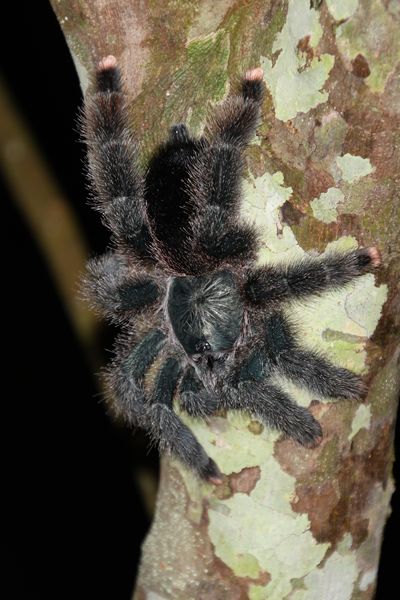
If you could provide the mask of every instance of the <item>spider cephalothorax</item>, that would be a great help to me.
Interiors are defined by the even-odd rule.
[[[333,364],[319,353],[302,347],[284,309],[291,301],[340,287],[380,264],[379,252],[373,247],[319,256],[311,255],[290,264],[254,265],[259,242],[254,227],[239,222],[240,188],[244,149],[253,135],[259,121],[263,92],[261,68],[248,71],[242,82],[239,94],[228,97],[217,109],[200,139],[192,138],[184,124],[172,126],[168,140],[154,153],[145,176],[138,169],[136,143],[131,133],[116,59],[110,55],[99,63],[94,93],[87,98],[84,114],[84,135],[88,147],[89,173],[94,192],[94,203],[112,234],[112,249],[103,256],[89,262],[85,289],[94,306],[124,329],[117,341],[114,358],[106,378],[117,410],[132,424],[144,427],[163,450],[168,450],[205,479],[217,483],[221,481],[219,469],[174,410],[174,397],[191,416],[205,417],[220,408],[246,411],[304,445],[315,446],[322,434],[322,429],[309,410],[296,404],[273,380],[275,374],[281,375],[321,396],[329,397],[358,398],[364,391],[364,385],[357,375]]]

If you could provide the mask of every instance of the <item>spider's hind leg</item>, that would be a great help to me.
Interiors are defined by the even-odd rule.
[[[308,447],[316,446],[322,436],[322,430],[320,425],[307,408],[300,406],[293,401],[289,395],[277,386],[266,381],[244,380],[240,378],[236,386],[228,389],[223,399],[223,403],[227,409],[234,409],[248,412],[253,415],[267,425],[282,432],[302,445]],[[249,366],[245,371],[251,371],[253,367]]]
[[[146,398],[143,385],[145,374],[159,354],[165,344],[166,336],[160,329],[153,329],[132,349],[129,345],[130,341],[121,336],[117,343],[116,356],[107,373],[107,382],[111,392],[117,414],[122,415],[127,422],[135,426],[143,426],[145,415]]]
[[[266,360],[264,345],[257,345],[240,364],[232,381],[233,385],[228,387],[223,397],[223,402],[228,409],[235,409],[249,412],[267,425],[282,432],[304,446],[312,447],[318,444],[322,436],[321,426],[308,409],[299,405],[283,390],[277,385],[270,383],[274,368],[270,361]]]
[[[173,410],[173,398],[177,383],[183,371],[179,361],[173,357],[169,357],[161,367],[156,380],[154,389],[146,416],[147,426],[153,439],[158,445],[161,451],[169,451],[181,461],[196,472],[201,478],[217,484],[221,482],[221,474],[216,464],[206,453],[191,431],[182,421]]]

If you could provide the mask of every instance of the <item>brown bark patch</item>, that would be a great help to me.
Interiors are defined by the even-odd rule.
[[[287,224],[292,227],[294,225],[299,225],[304,217],[304,213],[294,206],[290,202],[286,201],[281,208],[281,213],[283,221]]]
[[[256,466],[254,467],[249,467],[243,468],[240,472],[225,476],[221,485],[215,487],[213,494],[213,496],[221,500],[229,499],[234,493],[243,493],[250,494],[255,487],[261,475],[260,467]]]
[[[300,513],[306,512],[310,520],[311,531],[318,542],[329,542],[334,546],[347,532],[351,533],[354,547],[358,547],[368,536],[369,526],[368,514],[370,493],[375,483],[386,485],[390,470],[387,459],[392,441],[392,428],[386,424],[373,434],[376,442],[367,453],[355,454],[354,445],[343,444],[341,459],[337,457],[328,467],[320,470],[316,468],[312,471],[303,466],[303,469],[297,468],[297,478],[296,495],[292,503],[293,510]],[[324,455],[321,451],[314,456],[314,462]],[[303,459],[311,461],[311,457],[305,455]],[[330,452],[337,453],[337,448],[331,448]]]
[[[351,61],[352,67],[352,71],[354,75],[361,78],[367,78],[370,74],[370,70],[369,65],[366,59],[363,55],[359,54]]]
[[[234,473],[229,477],[230,481],[230,486],[234,494],[235,493],[243,493],[250,494],[255,487],[261,475],[261,471],[259,466],[243,468],[239,473]]]
[[[255,421],[251,421],[248,426],[248,430],[255,435],[260,435],[264,429],[264,425],[258,421],[254,420]]]
[[[221,579],[221,589],[213,588],[201,590],[198,600],[248,600],[249,596],[249,584],[266,586],[272,578],[267,571],[262,571],[257,578],[254,579],[249,577],[239,577],[221,560],[217,557],[215,557],[213,565],[213,570]],[[229,592],[222,588],[224,581],[233,581],[234,580],[237,585],[233,588],[229,589]]]
[[[306,62],[302,69],[303,70],[305,70],[310,64],[315,55],[316,54],[314,49],[310,46],[310,35],[307,35],[300,39],[297,45],[297,47],[298,51],[305,55],[306,59]]]
[[[339,499],[334,482],[327,481],[319,486],[317,495],[315,487],[306,485],[296,487],[296,495],[292,503],[292,507],[295,512],[302,513],[306,512],[313,515],[313,519],[311,523],[311,529],[314,536],[318,541],[324,541],[329,538],[326,524],[329,520],[329,518],[338,503]],[[318,504],[318,510],[315,509]]]
[[[335,183],[334,179],[331,174],[324,170],[316,168],[312,165],[308,165],[307,169],[305,173],[305,184],[307,197],[310,199],[317,197],[322,193],[325,193],[330,187],[334,187]]]

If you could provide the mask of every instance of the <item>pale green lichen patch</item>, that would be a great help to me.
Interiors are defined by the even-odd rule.
[[[355,583],[359,574],[355,553],[349,552],[342,554],[335,552],[329,557],[323,567],[314,570],[307,575],[304,580],[307,590],[298,590],[293,594],[290,595],[290,600],[320,600],[324,598],[331,600],[350,600],[353,594]]]
[[[336,240],[326,245],[326,251],[342,251],[342,252],[358,248],[358,243],[356,239],[352,236],[343,236]]]
[[[237,553],[237,549],[233,546],[226,551],[229,552],[229,556],[228,560],[223,561],[230,566],[237,576],[242,577],[248,577],[253,579],[257,579],[260,575],[260,566],[257,560],[253,555],[247,554]]]
[[[329,188],[327,192],[323,193],[317,198],[311,201],[310,205],[312,209],[314,217],[325,223],[335,222],[338,215],[337,206],[344,198],[343,192],[336,188]]]
[[[249,587],[249,600],[265,600],[266,598],[266,590],[265,586],[260,586],[251,584]]]
[[[263,175],[244,182],[243,195],[245,199],[242,205],[242,216],[249,222],[253,223],[260,230],[262,245],[259,257],[260,264],[270,261],[275,255],[279,254],[279,258],[283,260],[302,253],[297,241],[290,227],[281,220],[280,209],[292,194],[292,187],[284,187],[284,181],[282,172],[277,172],[272,175],[267,172]]]
[[[223,561],[235,572],[253,569],[256,563],[260,570],[267,571],[272,578],[266,586],[252,586],[252,597],[257,598],[262,589],[270,600],[280,600],[292,590],[291,579],[295,577],[302,577],[317,566],[324,556],[330,544],[318,544],[309,529],[310,525],[307,515],[294,513],[291,506],[291,501],[295,494],[295,478],[284,472],[279,464],[269,452],[259,456],[259,464],[261,471],[261,476],[256,486],[251,494],[236,494],[222,503],[229,508],[229,513],[225,515],[211,507],[209,511],[209,534],[217,555]],[[256,562],[249,562],[249,556],[253,556]]]
[[[381,309],[387,298],[388,288],[386,284],[376,287],[374,277],[371,273],[360,277],[353,290],[346,295],[345,307],[348,317],[354,322],[359,324],[363,329],[367,337],[372,336],[381,315]]]
[[[336,158],[336,162],[341,172],[342,179],[347,182],[352,183],[367,175],[375,171],[369,159],[363,158],[359,156],[355,156],[348,153],[344,155]]]
[[[307,37],[312,48],[318,44],[322,33],[318,12],[310,7],[309,0],[290,0],[285,25],[277,37],[272,48],[272,52],[280,52],[274,65],[269,58],[263,58],[262,63],[265,73],[265,79],[274,101],[275,114],[278,119],[285,121],[293,118],[300,112],[306,112],[328,99],[328,93],[321,91],[334,63],[334,57],[329,54],[323,54],[309,61],[305,54],[298,50],[298,45],[301,40]]]
[[[364,372],[366,356],[365,343],[373,333],[381,315],[382,307],[387,297],[387,285],[376,287],[373,274],[366,274],[358,279],[344,290],[327,293],[313,302],[302,305],[293,306],[291,313],[297,322],[301,324],[302,340],[305,345],[318,348],[325,352],[336,362],[359,373]],[[326,251],[339,250],[346,250],[357,247],[357,241],[349,235],[327,245]],[[328,329],[331,335],[323,335]],[[347,334],[342,336],[337,333]],[[336,335],[331,334],[336,331]]]
[[[360,4],[359,8],[351,18],[336,29],[336,42],[344,60],[351,70],[351,61],[359,55],[363,56],[367,62],[370,70],[370,75],[364,80],[373,92],[383,93],[386,81],[400,59],[400,39],[397,20],[391,15],[382,2],[364,2]]]
[[[275,441],[279,436],[278,432],[262,428],[257,435],[252,435],[247,446],[243,446],[243,430],[249,427],[254,422],[248,414],[230,411],[225,420],[226,426],[220,427],[221,417],[210,417],[208,428],[201,420],[194,419],[176,407],[177,412],[185,423],[189,426],[210,457],[216,461],[224,474],[239,473],[245,468],[258,466],[262,458],[272,453]],[[211,497],[214,487],[201,481],[190,470],[179,468],[190,496],[194,501],[199,498],[200,492],[203,497]],[[197,504],[194,508],[194,520],[199,516]],[[218,420],[215,427],[214,420]]]
[[[352,422],[351,428],[351,432],[349,436],[349,440],[353,439],[353,438],[360,430],[364,428],[369,429],[371,422],[371,409],[370,405],[360,404],[357,409]]]
[[[353,15],[357,9],[359,4],[359,0],[326,0],[329,11],[335,20],[339,21],[347,19]]]

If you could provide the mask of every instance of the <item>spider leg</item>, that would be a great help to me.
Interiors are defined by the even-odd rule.
[[[350,399],[358,398],[364,394],[365,390],[364,384],[359,376],[345,368],[336,366],[329,361],[325,357],[318,353],[301,347],[295,338],[292,328],[282,313],[273,313],[266,322],[265,337],[265,352],[268,359],[277,370],[293,381],[324,397],[336,398],[340,397]]]
[[[116,239],[126,245],[139,256],[150,258],[149,253],[150,236],[145,220],[143,179],[139,171],[137,156],[136,143],[129,127],[129,116],[122,89],[120,72],[116,60],[113,56],[108,56],[100,62],[96,73],[95,92],[86,99],[83,120],[83,134],[87,145],[89,164],[89,176],[96,195],[94,205],[101,213],[104,221]]]
[[[249,274],[244,291],[250,303],[259,306],[304,298],[311,295],[318,295],[327,290],[341,288],[355,278],[364,274],[379,266],[381,261],[378,250],[374,247],[369,247],[343,252],[337,252],[317,257],[308,256],[291,264],[264,266],[254,270]]]
[[[182,369],[180,362],[175,357],[170,357],[164,363],[158,373],[154,389],[146,415],[147,426],[153,439],[158,445],[161,451],[169,451],[181,461],[196,472],[200,477],[213,483],[221,483],[222,476],[216,464],[206,453],[191,431],[182,421],[173,410],[173,397]]]
[[[218,407],[218,401],[217,397],[208,392],[201,381],[197,376],[195,370],[192,366],[188,366],[184,374],[179,387],[180,406],[190,415],[194,417],[205,417],[213,413]]]
[[[246,259],[254,256],[257,240],[253,226],[240,224],[237,218],[240,206],[241,182],[243,167],[243,150],[253,136],[260,117],[260,108],[263,96],[262,69],[254,69],[248,73],[243,81],[240,95],[227,98],[225,102],[217,108],[213,117],[206,129],[205,138],[202,148],[193,161],[189,172],[187,188],[193,203],[197,208],[196,215],[191,224],[194,237],[200,252],[213,261],[222,261],[229,258]]]
[[[87,272],[84,280],[83,289],[84,296],[89,300],[94,308],[112,321],[117,323],[130,318],[136,313],[153,304],[160,297],[160,290],[154,280],[147,276],[139,275],[135,277],[122,256],[111,251],[101,256],[90,260],[87,265]]]
[[[225,101],[216,107],[207,124],[205,135],[213,143],[224,143],[230,145],[237,146],[243,150],[251,140],[255,133],[256,129],[260,122],[260,111],[264,96],[263,73],[262,68],[256,68],[246,72],[244,77],[241,82],[240,94],[228,96]]]
[[[119,348],[117,348],[116,356],[107,374],[107,380],[114,402],[116,412],[122,415],[129,424],[143,426],[145,419],[146,400],[143,385],[143,381],[145,374],[158,355],[165,344],[166,336],[161,330],[155,329],[147,333],[143,338],[133,349],[128,347],[129,341],[121,336],[119,340]]]

